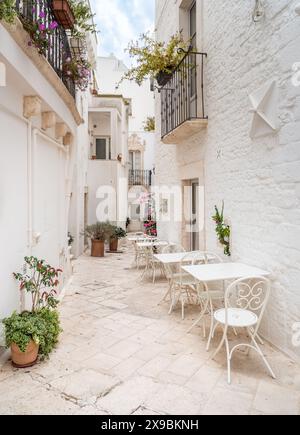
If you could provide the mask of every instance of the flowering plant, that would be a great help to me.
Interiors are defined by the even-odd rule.
[[[55,30],[58,26],[57,22],[53,20],[53,21],[48,22],[47,17],[46,11],[41,9],[38,13],[36,21],[31,21],[24,19],[23,22],[24,27],[29,33],[31,38],[28,45],[36,47],[40,54],[45,55],[49,47],[49,43],[50,39],[49,36],[53,34]],[[33,8],[31,13],[36,14],[37,13],[37,9]]]
[[[59,284],[59,277],[63,270],[54,268],[44,261],[34,257],[25,257],[25,263],[23,273],[14,273],[13,276],[19,283],[19,288],[21,293],[28,293],[31,297],[31,310],[20,313],[14,312],[10,317],[3,320],[5,331],[6,347],[16,344],[22,352],[25,352],[30,341],[33,340],[39,347],[39,355],[42,357],[48,357],[56,345],[61,331],[60,325],[59,314],[57,310],[58,301],[56,297]]]
[[[223,200],[222,210],[220,211],[216,205],[215,208],[215,214],[212,218],[216,224],[216,231],[219,241],[224,247],[224,253],[225,255],[231,257],[230,238],[231,234],[231,230],[230,226],[225,223],[224,216],[224,202]]]
[[[64,66],[64,71],[65,75],[73,80],[75,84],[80,90],[84,91],[88,88],[91,76],[91,65],[85,58],[76,59],[68,58],[66,59]]]
[[[148,235],[156,237],[157,235],[157,225],[156,221],[151,218],[151,216],[149,216],[148,220],[145,220],[144,223],[145,233]]]
[[[15,4],[15,0],[1,0],[0,3],[0,21],[3,20],[8,23],[10,24],[14,21],[16,14]]]

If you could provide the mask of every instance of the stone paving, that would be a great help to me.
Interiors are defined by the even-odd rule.
[[[130,415],[215,415],[226,414],[241,415],[300,414],[300,367],[268,345],[264,345],[264,350],[278,377],[276,381],[270,378],[258,356],[252,353],[248,358],[243,352],[236,353],[233,362],[233,377],[231,386],[227,385],[225,355],[221,352],[216,361],[210,360],[211,354],[205,351],[206,342],[199,328],[187,335],[187,329],[197,314],[197,309],[188,306],[186,320],[182,322],[180,309],[168,317],[168,305],[158,305],[166,289],[166,281],[160,280],[154,286],[150,281],[140,282],[140,272],[131,268],[133,258],[130,250],[122,255],[109,255],[104,259],[93,259],[85,255],[75,262],[75,273],[60,309],[62,318],[63,333],[58,347],[49,360],[25,371],[14,370],[8,361],[0,372],[0,414],[19,414]],[[220,338],[218,334],[213,344],[214,349]]]

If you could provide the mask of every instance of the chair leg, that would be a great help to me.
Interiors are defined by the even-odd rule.
[[[182,320],[186,319],[185,318],[185,302],[183,298],[182,300]]]
[[[206,339],[206,320],[204,316],[203,318],[203,323],[202,321],[203,327],[203,338]]]
[[[256,341],[255,338],[251,332],[250,330],[249,332],[250,336],[253,343],[258,353],[262,358],[267,368],[270,373],[272,378],[275,379],[276,379],[276,376],[270,365]]]
[[[210,313],[211,317],[210,326],[210,331],[209,338],[206,349],[207,353],[209,351],[212,338],[214,329],[214,314],[213,305],[211,301],[210,302]]]
[[[218,347],[212,357],[213,360],[217,355],[218,355],[222,348],[226,340],[227,334],[227,328],[225,328],[224,331],[222,339]]]
[[[230,352],[228,339],[226,335],[225,341],[227,357],[227,363],[228,379],[228,383],[230,386],[231,382],[231,356]]]
[[[208,299],[207,301],[200,316],[193,324],[188,330],[187,333],[190,333],[194,328],[195,327],[199,324],[205,315],[206,312],[208,307],[209,301]]]

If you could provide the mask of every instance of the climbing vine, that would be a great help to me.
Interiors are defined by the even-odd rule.
[[[227,256],[231,256],[230,240],[231,230],[230,226],[225,223],[224,218],[224,201],[223,201],[221,213],[219,210],[217,206],[215,206],[215,214],[212,218],[216,223],[216,231],[219,241],[224,247],[224,254]]]

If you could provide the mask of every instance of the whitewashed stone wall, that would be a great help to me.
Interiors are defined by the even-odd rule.
[[[198,161],[204,160],[206,198],[205,205],[206,227],[206,248],[218,252],[214,224],[211,218],[215,205],[225,201],[226,213],[232,226],[232,247],[233,259],[251,264],[271,271],[273,276],[271,299],[263,326],[264,336],[277,346],[294,357],[300,360],[300,349],[292,346],[292,328],[294,323],[300,321],[300,88],[292,85],[292,65],[300,60],[300,17],[294,13],[298,0],[265,0],[266,18],[262,22],[254,24],[251,15],[255,1],[209,0],[197,1],[203,8],[198,7],[198,22],[203,22],[199,34],[198,48],[208,53],[205,77],[206,101],[209,123],[208,129],[177,146],[159,144],[156,149],[156,183],[171,185],[181,183],[182,167]],[[270,79],[277,80],[279,91],[279,133],[253,140],[249,136],[252,119],[251,106],[248,95]],[[179,29],[179,0],[157,0],[157,39],[166,40]],[[181,241],[180,225],[164,225],[160,226],[160,236],[174,238],[174,232]],[[157,121],[160,116],[159,95],[156,99]]]

